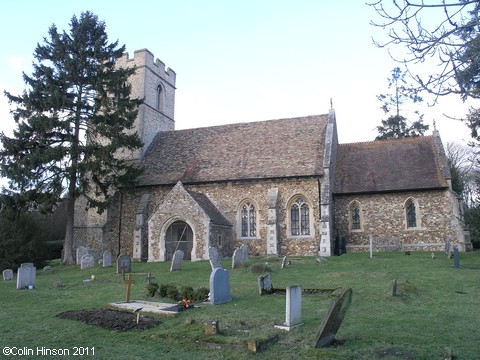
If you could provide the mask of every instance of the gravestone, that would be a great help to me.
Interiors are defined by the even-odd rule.
[[[34,288],[35,288],[36,284],[36,268],[35,268],[33,263],[23,263],[17,271],[17,289]]]
[[[316,348],[326,347],[332,343],[335,339],[335,337],[341,325],[352,300],[352,290],[350,287],[349,289],[345,289],[332,301],[316,335],[312,345]]]
[[[103,266],[104,267],[108,267],[112,266],[112,254],[110,250],[105,250],[103,253],[102,257],[103,261],[102,260]]]
[[[302,289],[300,285],[295,285],[286,288],[286,318],[285,323],[279,325],[275,325],[275,329],[276,328],[289,331],[299,326],[304,325],[301,323],[302,311]]]
[[[456,268],[460,268],[459,251],[458,247],[456,245],[454,248],[454,267]]]
[[[234,251],[232,258],[232,269],[234,269],[242,266],[247,263],[249,259],[248,254],[248,247],[246,244],[242,244],[241,246]]]
[[[82,256],[88,253],[88,248],[83,246],[79,246],[76,250],[76,263],[77,265],[81,265],[81,260]]]
[[[131,271],[131,257],[127,255],[120,255],[117,259],[117,273],[119,274],[126,273],[130,273]]]
[[[450,259],[451,255],[451,240],[450,236],[448,236],[445,242],[445,256]]]
[[[392,282],[392,296],[396,296],[397,294],[397,281],[395,278]]]
[[[213,270],[216,268],[221,268],[222,266],[222,259],[220,254],[217,248],[215,247],[209,247],[209,258],[212,269]]]
[[[282,269],[286,268],[287,264],[287,258],[285,255],[282,260],[281,267]]]
[[[82,256],[80,264],[82,270],[83,269],[94,267],[95,263],[94,256],[90,254],[86,254]]]
[[[183,260],[184,254],[185,253],[181,250],[176,250],[172,258],[170,270],[170,272],[176,271],[181,269],[181,264]]]
[[[3,270],[3,280],[5,281],[9,281],[13,279],[13,270],[11,269],[7,269]]]
[[[273,287],[271,273],[268,273],[268,274],[261,276],[258,277],[258,281],[259,293],[261,295],[270,294],[274,292],[274,288]]]
[[[217,268],[212,271],[210,278],[210,294],[209,301],[212,305],[216,305],[229,302],[231,301],[230,290],[230,274],[228,270],[221,268]]]

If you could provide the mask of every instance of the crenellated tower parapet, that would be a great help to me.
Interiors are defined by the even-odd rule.
[[[117,67],[136,67],[136,73],[130,77],[129,82],[132,87],[131,98],[137,98],[144,99],[144,103],[139,108],[139,113],[135,125],[134,131],[137,131],[144,144],[143,148],[137,152],[129,155],[134,159],[139,159],[148,147],[158,132],[174,130],[174,115],[176,75],[175,71],[165,66],[164,62],[155,58],[153,54],[147,49],[142,49],[134,52],[133,58],[130,58],[127,52],[121,58],[117,59]]]

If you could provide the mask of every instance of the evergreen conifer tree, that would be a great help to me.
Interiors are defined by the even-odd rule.
[[[23,74],[26,88],[20,96],[4,92],[14,107],[11,112],[16,122],[16,127],[13,137],[7,137],[4,133],[0,134],[1,150],[0,174],[9,179],[9,193],[21,194],[29,205],[48,211],[63,197],[67,197],[67,222],[62,263],[67,264],[74,263],[73,244],[74,203],[81,194],[87,197],[89,206],[97,208],[100,213],[105,210],[113,193],[120,187],[132,185],[142,169],[118,154],[139,149],[143,145],[137,134],[130,130],[133,126],[141,100],[130,98],[131,87],[127,83],[129,77],[135,70],[131,68],[116,68],[115,61],[125,52],[125,46],[118,46],[118,41],[109,44],[104,22],[90,12],[83,12],[79,18],[73,16],[70,22],[70,32],[58,32],[56,25],[51,26],[43,44],[38,44],[34,52],[33,72],[30,76]]]

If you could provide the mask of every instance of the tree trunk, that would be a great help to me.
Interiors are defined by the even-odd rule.
[[[71,264],[75,264],[76,262],[73,252],[74,221],[75,205],[75,199],[70,193],[67,199],[67,213],[66,230],[64,243],[63,252],[62,264],[66,265]]]

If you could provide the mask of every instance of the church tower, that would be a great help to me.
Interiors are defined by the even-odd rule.
[[[174,114],[176,73],[170,68],[165,69],[165,64],[154,56],[148,49],[136,50],[132,59],[127,53],[117,60],[117,67],[133,67],[137,70],[129,79],[129,83],[132,87],[131,98],[143,99],[144,103],[139,106],[137,118],[131,131],[139,134],[143,147],[133,152],[122,152],[117,155],[123,159],[140,160],[157,134],[162,131],[170,131],[175,129]],[[76,200],[75,211],[74,238],[74,250],[80,246],[87,246],[92,254],[99,258],[102,250],[109,249],[115,253],[112,243],[116,241],[113,237],[112,229],[106,229],[107,220],[118,216],[118,206],[115,206],[99,215],[94,207],[86,210],[86,200],[83,196]]]
[[[155,59],[153,54],[147,49],[142,49],[134,52],[134,58],[129,58],[128,53],[124,54],[117,62],[117,67],[136,67],[136,73],[129,78],[129,82],[132,87],[131,98],[135,98],[144,99],[144,103],[140,105],[138,114],[135,124],[135,130],[139,135],[144,145],[137,153],[132,154],[133,159],[140,159],[158,132],[174,130],[175,126],[174,119],[174,114],[176,73],[170,68],[165,69],[165,65],[160,59]]]

